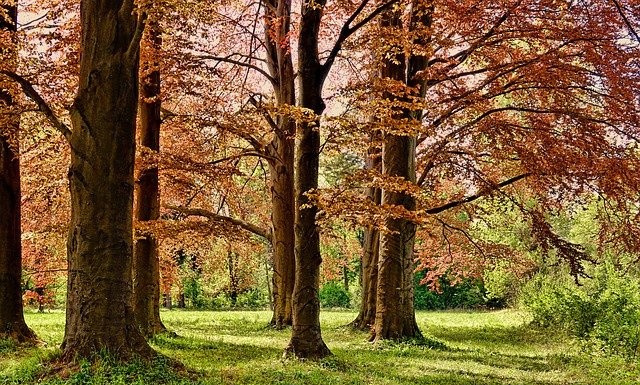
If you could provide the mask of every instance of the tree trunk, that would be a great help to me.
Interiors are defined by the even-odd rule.
[[[147,23],[141,46],[140,78],[139,123],[139,143],[145,149],[155,153],[160,151],[161,107],[161,98],[160,94],[161,80],[159,65],[159,58],[162,41],[160,28],[157,21],[149,19]],[[158,242],[154,234],[145,234],[137,240],[135,246],[133,267],[134,299],[133,304],[137,322],[143,335],[151,337],[167,330],[160,318],[160,288]],[[160,216],[160,199],[158,169],[158,165],[155,161],[153,165],[140,171],[137,181],[135,217],[137,221],[147,221],[158,220]]]
[[[2,133],[0,133],[0,339],[7,338],[20,342],[32,342],[36,339],[35,335],[27,326],[24,319],[21,283],[22,266],[21,251],[20,169],[18,150],[9,136],[17,135],[19,120],[19,115],[15,114],[13,123],[7,122],[3,119]],[[11,104],[11,97],[6,89],[0,83],[0,110]],[[6,124],[14,126],[9,128]]]
[[[414,268],[413,253],[416,225],[410,221],[402,218],[388,218],[385,223],[388,230],[382,233],[380,237],[380,257],[379,255],[376,317],[372,337],[374,341],[385,339],[399,340],[409,338],[419,337],[420,333],[415,318],[414,305],[413,280]],[[409,181],[415,182],[415,153],[416,141],[414,136],[401,136],[385,134],[383,152],[383,171],[384,175],[404,178]],[[408,210],[415,210],[416,206],[414,197],[404,193],[382,191],[382,204],[401,206]]]
[[[163,306],[168,309],[171,310],[173,306],[172,302],[172,298],[171,293],[164,293],[163,296]]]
[[[24,320],[21,284],[22,264],[21,235],[21,201],[19,152],[18,143],[20,116],[16,111],[12,111],[15,105],[9,82],[0,82],[0,339],[7,338],[20,342],[34,342],[36,338],[35,334],[28,328]],[[10,41],[11,45],[0,50],[0,69],[15,71],[17,64],[17,4],[10,1],[7,5],[3,5],[0,10],[5,12],[0,13],[0,37],[5,41]]]
[[[278,329],[292,325],[292,300],[295,277],[295,234],[293,225],[295,220],[295,203],[293,179],[294,145],[292,137],[276,135],[273,141],[268,148],[269,154],[274,159],[269,162],[271,185],[272,207],[272,227],[273,263],[273,288],[274,310],[271,324]]]
[[[177,307],[181,309],[185,309],[186,307],[185,296],[184,292],[180,292],[178,296],[178,300]]]
[[[239,293],[239,279],[237,270],[238,266],[238,255],[230,249],[228,251],[227,259],[229,275],[229,294],[231,302],[232,307],[236,307]]]
[[[375,321],[378,271],[379,249],[379,231],[371,225],[365,229],[363,245],[361,280],[362,280],[362,295],[360,309],[358,316],[350,325],[356,329],[363,330],[370,330]],[[381,166],[380,149],[376,145],[372,143],[369,152],[366,164],[366,168],[372,170],[381,171]],[[381,202],[381,189],[372,187],[367,190],[367,196],[378,206]],[[379,140],[380,132],[372,134],[372,142]]]
[[[388,218],[385,224],[388,230],[381,234],[376,308],[376,318],[371,338],[375,341],[386,339],[398,340],[422,336],[415,320],[413,278],[415,269],[413,251],[415,243],[416,224],[404,218]],[[415,159],[416,155],[416,136],[383,133],[383,148],[382,171],[385,176],[402,178],[409,182],[416,183]],[[380,77],[405,82],[408,88],[407,93],[417,91],[419,96],[424,97],[424,81],[417,77],[428,66],[425,55],[411,55],[407,61],[403,54],[398,54],[395,60],[388,60],[384,63]],[[433,10],[433,5],[421,0],[413,0],[409,29],[417,34],[413,44],[421,46],[421,52],[429,43],[429,39],[421,35],[430,27]],[[404,192],[382,191],[382,205],[400,206],[407,210],[412,211],[416,209],[416,202],[414,197]],[[401,13],[397,11],[388,11],[383,15],[381,23],[383,27],[402,28]],[[415,120],[418,125],[422,116],[422,112],[404,108],[397,111],[398,119]],[[406,95],[389,95],[388,99],[406,98]]]
[[[294,152],[295,121],[286,115],[278,115],[276,119],[275,135],[268,148],[271,187],[272,211],[273,279],[273,315],[271,324],[278,329],[292,325],[292,302],[295,279],[295,237]],[[294,68],[289,44],[291,3],[285,0],[266,0],[265,13],[265,22],[267,54],[267,61],[270,74],[275,80],[274,91],[278,107],[294,106],[296,102]]]
[[[331,354],[322,338],[319,318],[320,304],[318,295],[321,258],[319,233],[316,221],[317,207],[309,201],[307,193],[318,188],[319,155],[320,151],[320,116],[326,107],[321,95],[326,73],[319,61],[318,50],[319,29],[326,0],[318,0],[314,4],[303,2],[302,7],[298,48],[299,62],[300,107],[310,110],[316,115],[313,120],[298,122],[296,136],[296,172],[295,183],[296,205],[295,232],[295,282],[293,300],[293,323],[291,340],[284,353],[300,358],[318,359]]]
[[[70,140],[72,152],[69,173],[71,200],[71,218],[68,243],[68,284],[66,325],[62,359],[66,362],[73,362],[80,358],[93,358],[97,352],[108,351],[122,361],[137,355],[146,358],[155,355],[138,328],[132,306],[133,210],[135,139],[138,87],[139,43],[142,27],[137,19],[133,0],[90,1],[81,0],[82,52],[78,93],[71,109],[73,129]]]

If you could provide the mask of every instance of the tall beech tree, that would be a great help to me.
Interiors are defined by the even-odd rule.
[[[159,58],[161,54],[162,38],[158,17],[155,13],[148,16],[144,33],[141,43],[140,80],[139,121],[138,138],[143,156],[155,159],[150,166],[144,161],[136,181],[135,200],[135,220],[143,222],[160,219],[160,197],[157,154],[160,150],[161,108],[161,78]],[[154,233],[142,234],[136,239],[134,252],[133,271],[134,312],[141,331],[147,338],[167,330],[160,318],[160,276],[158,242]]]
[[[331,354],[321,336],[319,315],[320,307],[318,291],[320,266],[321,262],[319,233],[316,224],[317,206],[311,205],[306,193],[318,188],[318,179],[320,144],[320,116],[326,107],[322,95],[323,86],[327,73],[321,64],[318,51],[320,25],[326,0],[316,2],[302,2],[298,48],[299,106],[308,109],[316,117],[298,123],[296,133],[295,187],[296,205],[295,230],[295,281],[293,297],[293,317],[292,336],[286,351],[300,358],[320,358]]]
[[[19,138],[20,115],[15,102],[15,86],[7,79],[0,79],[0,86],[0,338],[7,338],[20,342],[34,342],[37,336],[26,326],[23,314],[22,284],[21,209]],[[12,72],[16,71],[18,54],[17,34],[17,1],[11,1],[0,7],[0,69]]]
[[[286,114],[278,114],[275,119],[266,117],[273,124],[274,136],[266,149],[271,185],[273,270],[273,300],[274,314],[271,323],[277,328],[292,325],[292,301],[295,278],[295,234],[294,230],[295,212],[294,179],[294,141],[296,120]],[[265,0],[265,40],[267,64],[271,76],[277,108],[286,109],[296,105],[295,79],[290,40],[291,18],[291,2],[286,0]]]
[[[380,246],[380,230],[373,225],[369,225],[364,230],[363,247],[361,259],[361,280],[362,294],[359,312],[356,318],[351,324],[352,327],[362,330],[371,330],[376,318],[377,289],[378,281],[378,269]],[[366,162],[366,168],[375,172],[381,173],[382,169],[381,151],[376,141],[380,141],[380,131],[375,131],[371,136]],[[369,186],[367,189],[367,197],[376,205],[381,205],[382,192],[380,188],[375,186]]]
[[[372,332],[372,340],[411,338],[421,336],[415,318],[413,291],[414,257],[416,225],[412,220],[406,218],[388,217],[385,222],[385,230],[380,236],[376,300],[376,317]],[[390,43],[391,51],[382,65],[381,78],[397,82],[406,86],[407,90],[402,90],[402,96],[392,94],[388,96],[390,100],[414,97],[424,98],[424,83],[416,77],[426,69],[427,59],[424,53],[418,55],[412,51],[407,55],[402,47],[395,47]],[[410,183],[416,183],[416,136],[410,132],[399,135],[393,132],[383,132],[382,167],[382,174],[389,178],[400,178]],[[414,38],[413,44],[420,47],[420,52],[427,52],[429,40],[423,36],[425,32],[431,25],[432,5],[422,0],[413,0],[410,11],[409,32]],[[381,205],[401,207],[408,211],[414,211],[417,207],[415,197],[404,191],[395,191],[388,188],[382,191]],[[411,104],[411,100],[405,100],[405,104],[396,111],[392,110],[392,118],[420,124],[423,112],[411,110],[406,104]],[[403,29],[401,10],[385,11],[381,21],[382,28]]]
[[[292,337],[285,351],[301,358],[322,358],[330,353],[321,336],[319,316],[320,307],[318,293],[320,265],[322,260],[320,250],[320,240],[316,217],[319,210],[308,195],[318,189],[318,179],[320,148],[320,117],[326,107],[323,97],[323,90],[328,74],[347,39],[386,9],[391,7],[396,1],[390,1],[377,6],[367,14],[363,12],[370,7],[369,0],[362,0],[343,25],[336,41],[323,63],[319,51],[321,38],[320,33],[324,11],[327,4],[326,0],[317,1],[302,1],[298,41],[298,66],[299,88],[298,105],[311,116],[299,121],[296,130],[295,192],[296,196],[295,245],[296,273],[293,300],[293,320]]]
[[[137,326],[132,306],[133,212],[135,138],[138,92],[138,65],[143,22],[136,13],[133,0],[118,0],[106,2],[83,0],[81,4],[82,36],[82,51],[78,94],[71,109],[72,131],[66,133],[72,149],[69,177],[72,209],[68,243],[68,285],[66,326],[63,344],[63,360],[72,361],[80,357],[90,357],[103,349],[117,354],[118,359],[126,359],[134,355],[149,357],[154,354]]]

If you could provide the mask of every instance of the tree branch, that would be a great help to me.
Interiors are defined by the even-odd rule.
[[[211,221],[219,221],[228,223],[241,228],[247,231],[264,238],[265,239],[270,242],[272,238],[270,230],[262,228],[258,226],[242,220],[222,215],[209,211],[209,210],[189,208],[182,206],[166,206],[166,208],[176,211],[187,216],[197,216],[206,218]]]
[[[60,120],[48,104],[36,90],[30,82],[22,76],[10,71],[0,70],[0,74],[8,77],[20,85],[25,95],[38,105],[38,110],[43,113],[56,130],[57,129],[68,142],[70,140],[72,133],[70,128]]]
[[[631,23],[624,10],[618,0],[612,0],[618,12],[619,13],[630,32],[636,39],[640,44],[640,36]]]
[[[325,60],[325,62],[322,66],[322,74],[326,77],[341,50],[344,43],[348,38],[361,28],[367,24],[384,11],[391,7],[393,5],[399,1],[397,0],[390,0],[380,6],[373,11],[366,17],[356,24],[352,26],[351,25],[369,3],[369,0],[362,0],[362,2],[354,12],[347,20],[343,26],[338,37],[338,38],[328,56]]]
[[[226,57],[207,55],[202,55],[200,56],[194,56],[194,58],[201,60],[213,60],[227,63],[232,64],[251,69],[259,73],[265,77],[275,87],[279,86],[277,80],[264,70],[257,66],[250,63],[237,60],[231,58],[232,55]]]
[[[464,198],[460,200],[453,201],[441,206],[425,210],[426,214],[437,214],[464,204],[472,202],[482,197],[487,195],[487,193],[497,190],[517,182],[528,177],[532,176],[532,173],[525,173],[512,178],[495,185],[490,188],[479,193]]]

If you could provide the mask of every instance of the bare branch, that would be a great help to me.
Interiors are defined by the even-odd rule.
[[[324,77],[328,74],[331,68],[342,48],[342,46],[348,38],[371,21],[376,17],[399,1],[397,0],[390,0],[380,6],[374,10],[367,16],[353,26],[351,25],[369,3],[369,0],[362,0],[362,2],[354,12],[347,20],[343,26],[337,40],[325,61],[325,62],[322,66],[322,70]]]
[[[278,86],[277,80],[264,70],[256,65],[231,58],[232,55],[224,57],[219,56],[207,55],[200,55],[198,56],[194,56],[195,59],[204,60],[213,60],[227,63],[251,69],[259,73],[265,77],[274,87]]]

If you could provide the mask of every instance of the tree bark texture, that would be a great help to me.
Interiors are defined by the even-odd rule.
[[[415,268],[413,251],[415,243],[416,224],[403,218],[388,218],[385,223],[388,230],[381,234],[376,307],[376,318],[371,338],[375,341],[386,339],[399,340],[421,336],[415,317],[413,278]],[[382,169],[384,175],[392,177],[400,177],[410,182],[416,183],[415,159],[416,155],[416,136],[384,133]],[[425,56],[412,55],[408,59],[400,54],[395,59],[386,61],[383,65],[381,77],[404,82],[408,87],[416,90],[420,96],[424,96],[424,81],[418,78],[420,73],[426,68],[427,61]],[[415,0],[412,5],[409,29],[413,30],[430,27],[433,6],[421,0]],[[382,191],[382,204],[400,206],[411,211],[416,209],[416,202],[414,197],[406,193],[390,191]],[[397,11],[392,10],[384,13],[381,21],[382,27],[402,28],[401,14]],[[404,109],[397,111],[398,118],[420,120],[422,116],[421,112]],[[413,44],[425,45],[430,42],[419,34]],[[391,94],[390,99],[400,97]]]
[[[361,330],[370,330],[375,323],[376,311],[377,284],[378,274],[379,246],[380,232],[373,226],[369,226],[364,232],[362,263],[362,296],[360,308],[358,316],[351,324],[354,328]],[[372,143],[366,163],[366,168],[372,170],[381,171],[382,166],[380,149]],[[381,189],[374,187],[367,188],[367,196],[378,206],[381,202]],[[380,133],[372,133],[372,142],[379,140]]]
[[[21,343],[26,342],[34,342],[36,338],[35,334],[28,328],[24,320],[21,284],[22,264],[21,233],[21,206],[20,167],[18,141],[20,115],[13,110],[14,102],[9,81],[0,81],[0,339],[8,338]],[[17,3],[11,2],[7,5],[3,5],[0,15],[0,36],[11,44],[0,49],[0,65],[6,70],[15,71],[17,62],[17,41],[15,35],[17,31]]]
[[[293,319],[292,336],[285,353],[301,358],[319,359],[331,354],[322,338],[319,318],[320,304],[318,295],[321,258],[319,233],[316,221],[317,207],[310,202],[306,193],[318,188],[318,179],[320,144],[320,116],[326,107],[322,97],[322,91],[326,73],[319,60],[318,47],[319,29],[326,0],[311,2],[303,2],[301,14],[299,42],[298,41],[299,106],[308,109],[316,115],[314,120],[298,122],[296,136],[296,170],[295,183],[296,205],[295,232],[295,283],[293,301]]]
[[[149,19],[141,42],[142,58],[140,64],[140,71],[139,130],[138,139],[141,146],[151,152],[157,153],[160,149],[161,110],[161,76],[159,66],[159,58],[162,42],[161,32],[157,21]],[[160,318],[160,284],[158,242],[154,234],[146,234],[136,240],[134,252],[133,272],[134,310],[138,324],[142,333],[147,337],[151,337],[167,330]],[[158,164],[154,162],[152,166],[142,169],[139,174],[136,182],[135,217],[136,221],[151,221],[160,219],[160,198]]]
[[[71,198],[71,219],[68,242],[68,284],[66,325],[62,359],[66,362],[73,362],[80,358],[94,359],[96,352],[107,351],[123,361],[133,356],[150,357],[155,355],[138,328],[132,306],[133,208],[135,137],[138,93],[138,74],[139,46],[142,26],[136,15],[133,0],[119,0],[103,1],[81,0],[82,39],[82,51],[80,70],[79,89],[71,110],[73,129],[70,140],[72,154],[69,175]]]
[[[295,121],[286,115],[276,116],[275,136],[266,151],[269,156],[269,172],[271,185],[272,215],[273,275],[273,315],[271,324],[278,329],[292,325],[292,302],[295,279],[295,236],[294,151]],[[277,107],[295,106],[296,101],[294,69],[289,42],[291,22],[291,2],[286,0],[265,0],[267,4],[265,8],[265,22],[267,54],[267,61],[270,74],[275,81],[274,90]]]

